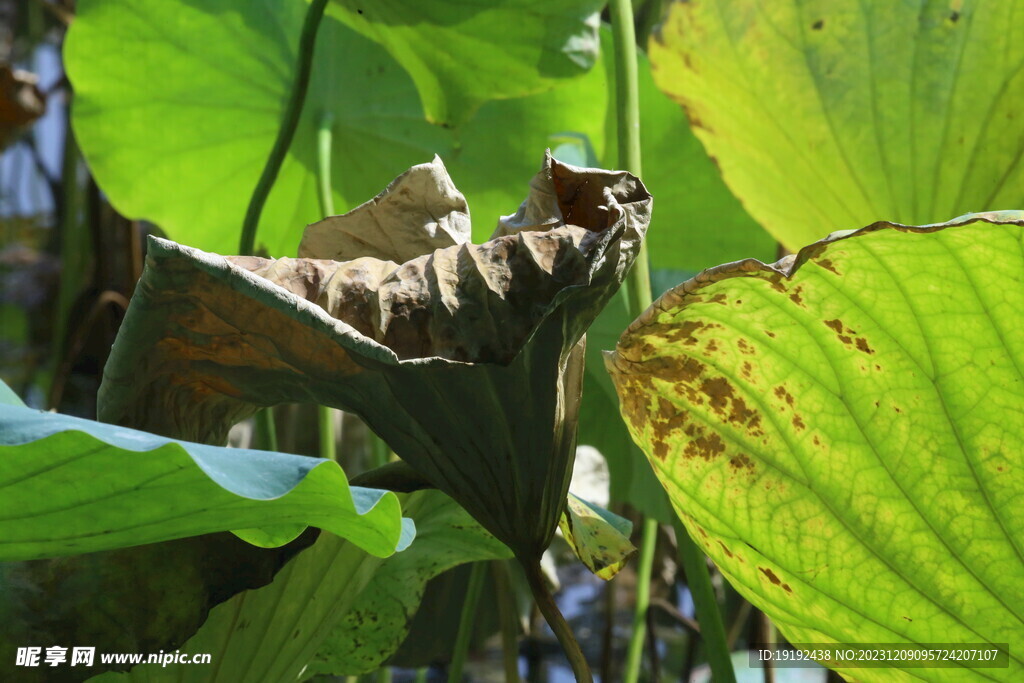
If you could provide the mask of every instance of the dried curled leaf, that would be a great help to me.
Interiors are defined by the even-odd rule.
[[[468,242],[471,236],[470,214],[465,198],[451,180],[440,158],[436,155],[432,162],[415,166],[399,176],[379,195],[342,216],[331,217],[309,226],[304,233],[299,248],[299,257],[344,261],[361,257],[371,257],[387,261],[403,262],[434,250]]]
[[[481,245],[455,244],[398,264],[368,256],[345,261],[217,256],[159,239],[151,242],[145,271],[107,365],[100,393],[101,420],[139,425],[158,434],[167,429],[196,441],[221,442],[232,424],[263,406],[289,401],[314,401],[360,414],[404,460],[460,503],[492,533],[519,553],[537,553],[548,542],[563,508],[574,446],[582,367],[582,339],[587,327],[619,286],[639,248],[649,220],[651,198],[638,179],[626,173],[568,167],[548,157],[519,213],[502,221],[496,237]],[[463,224],[439,163],[427,173],[445,187],[408,201],[412,210],[378,223],[378,230],[398,236],[440,225]],[[407,174],[369,205],[329,222],[341,234],[379,208],[401,204],[390,195],[412,190]]]
[[[37,78],[34,74],[21,70],[12,69],[8,64],[0,64],[0,149],[6,147],[24,127],[29,125],[45,112],[45,99],[37,84]]]

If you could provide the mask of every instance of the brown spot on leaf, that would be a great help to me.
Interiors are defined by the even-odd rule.
[[[722,305],[727,305],[727,294],[720,292],[711,297],[708,303],[714,303]]]
[[[737,346],[741,352],[745,355],[754,355],[754,350],[752,346],[743,338],[739,338],[737,341]]]
[[[828,327],[834,330],[837,334],[841,334],[843,331],[843,325],[841,321],[837,319],[832,320],[824,321],[824,324]]]
[[[874,354],[875,352],[868,344],[866,339],[862,337],[858,337],[856,340],[856,345],[857,349],[865,353],[870,354]]]
[[[773,585],[780,586],[786,591],[791,593],[792,591],[791,587],[787,584],[783,583],[775,573],[771,569],[759,567],[759,571],[763,573]]]
[[[683,451],[683,456],[686,458],[700,457],[706,461],[710,461],[716,456],[725,451],[725,445],[717,434],[712,433],[709,435],[702,435],[688,442]]]
[[[792,419],[792,423],[794,427],[798,430],[802,430],[806,428],[806,426],[799,415],[794,415]]]
[[[830,259],[822,259],[815,262],[819,265],[819,266],[837,275],[840,274]]]
[[[723,542],[719,540],[718,543],[729,558],[732,558],[734,555]]]
[[[794,404],[794,399],[792,395],[786,390],[784,386],[778,386],[774,391],[775,395],[779,398],[785,400],[786,403],[791,406]]]
[[[769,330],[764,330],[765,334],[771,338],[776,338],[776,334],[773,332]]]
[[[819,19],[812,24],[811,29],[817,31],[823,29],[824,25],[824,19]]]
[[[740,454],[730,459],[730,465],[735,469],[745,469],[754,470],[754,464],[746,454]]]
[[[802,288],[798,285],[794,290],[788,297],[798,306],[802,306],[802,299],[801,294]]]
[[[705,348],[706,352],[709,354],[711,354],[718,350],[718,346],[716,340],[712,339],[708,343]]]
[[[783,275],[776,273],[772,273],[767,279],[771,286],[774,290],[781,293],[785,293],[786,289],[782,282]]]

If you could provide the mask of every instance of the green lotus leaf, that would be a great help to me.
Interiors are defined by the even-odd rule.
[[[554,0],[543,3],[526,0],[515,0],[499,3],[483,0],[454,3],[443,0],[379,0],[371,4],[350,0],[336,0],[329,10],[359,32],[383,45],[408,72],[416,85],[429,120],[457,125],[467,120],[481,103],[492,99],[516,97],[552,88],[562,78],[576,76],[592,68],[600,52],[598,31],[602,0]]]
[[[175,239],[225,254],[236,250],[245,210],[274,142],[295,75],[298,42],[307,4],[301,0],[80,0],[65,42],[64,59],[75,92],[72,119],[75,135],[98,182],[122,215],[152,220]],[[412,80],[384,50],[329,16],[323,19],[318,34],[309,90],[295,138],[261,215],[257,243],[270,253],[294,255],[303,226],[323,217],[318,205],[315,161],[317,129],[327,111],[333,116],[332,179],[335,206],[352,206],[378,191],[398,170],[452,148],[452,132],[426,122]]]
[[[356,675],[376,670],[397,650],[404,640],[419,606],[428,580],[462,563],[511,557],[511,551],[487,532],[447,496],[437,491],[422,491],[406,496],[403,513],[416,520],[417,540],[408,550],[386,561],[352,607],[331,631],[307,669],[305,674]]]
[[[184,430],[196,441],[222,443],[231,425],[261,407],[287,401],[311,401],[356,412],[407,462],[520,556],[538,557],[550,540],[564,505],[574,451],[585,330],[618,287],[639,248],[649,217],[650,197],[638,179],[626,173],[571,167],[547,157],[519,213],[503,218],[491,242],[444,247],[399,265],[367,256],[343,262],[314,258],[273,259],[217,256],[159,239],[150,242],[146,268],[104,372],[98,411],[104,422],[142,424],[151,431]],[[453,211],[446,198],[435,207],[400,214],[413,228],[391,221],[379,228],[402,236]],[[441,164],[428,169],[445,188],[451,185]],[[358,221],[367,208],[350,213]],[[444,193],[425,194],[428,203]]]
[[[751,259],[710,269],[665,294],[627,329],[608,362],[631,434],[643,449],[690,533],[738,590],[772,618],[786,638],[793,643],[982,643],[1009,650],[1009,669],[981,669],[966,661],[945,669],[842,669],[838,671],[858,681],[963,680],[968,676],[1018,681],[1024,673],[1024,656],[1015,646],[1024,641],[1024,570],[1024,513],[1018,502],[1024,494],[1024,412],[1024,211],[967,215],[945,224],[915,227],[883,223],[832,236],[770,266]]]
[[[888,0],[704,0],[672,3],[667,20],[649,46],[656,83],[686,108],[695,132],[720,167],[726,182],[755,219],[792,251],[839,229],[857,228],[880,219],[910,224],[930,223],[968,212],[1024,205],[1024,133],[1019,113],[1024,103],[1024,43],[1005,27],[1017,25],[1024,0],[896,2]]]
[[[636,549],[629,540],[633,524],[628,520],[584,500],[570,493],[568,497],[566,511],[561,517],[559,526],[567,542],[583,563],[596,575],[605,580],[613,578],[635,553]]]
[[[76,137],[102,189],[123,215],[154,221],[174,240],[217,253],[235,252],[244,212],[275,138],[294,77],[296,50],[306,5],[300,0],[270,3],[245,0],[81,0],[65,43],[65,63],[76,94],[72,117]],[[341,211],[353,207],[378,191],[399,171],[436,153],[446,156],[478,216],[498,215],[520,198],[511,183],[535,170],[536,154],[556,132],[577,131],[594,139],[601,152],[608,94],[602,68],[575,78],[557,79],[558,87],[541,94],[485,103],[471,120],[453,130],[427,122],[413,80],[382,47],[356,33],[330,14],[321,22],[309,91],[297,133],[261,217],[256,243],[269,254],[294,256],[305,225],[323,218],[316,193],[315,158],[317,129],[327,112],[334,116],[331,173],[334,205]],[[495,224],[491,219],[477,234],[477,240],[487,239]]]
[[[99,681],[168,681],[214,683],[294,681],[333,666],[354,667],[373,660],[379,663],[398,647],[419,604],[425,583],[443,567],[471,561],[509,556],[509,551],[475,523],[451,499],[437,491],[421,491],[403,496],[403,513],[415,521],[418,534],[409,549],[384,560],[371,556],[332,534],[322,534],[315,544],[291,561],[268,586],[243,593],[213,609],[203,628],[179,648],[183,652],[211,653],[214,666],[137,666],[126,676],[108,675]],[[337,660],[334,656],[347,652],[357,659]]]
[[[138,653],[175,652],[203,624],[212,608],[242,591],[267,585],[284,564],[315,540],[319,531],[311,529],[283,548],[266,549],[253,546],[225,532],[115,550],[43,560],[0,563],[0,679],[22,683],[53,683],[86,679],[105,670],[123,671],[131,667],[127,662],[102,664],[98,653]],[[26,667],[17,665],[16,649],[34,644],[42,647],[55,644],[85,644],[98,648],[94,667]],[[356,552],[374,561],[380,560],[348,544]]]
[[[336,462],[301,456],[242,449],[228,449],[170,439],[130,429],[22,407],[0,406],[0,484],[9,513],[0,518],[0,561],[17,561],[114,549],[227,530],[258,528],[266,545],[279,546],[292,540],[308,525],[330,530],[372,554],[386,556],[396,551],[403,529],[399,501],[389,492],[351,487]]]
[[[697,271],[711,264],[722,263],[748,257],[769,258],[775,255],[777,246],[774,240],[749,214],[725,184],[714,160],[709,158],[679,105],[655,84],[657,74],[646,55],[641,51],[638,55],[638,91],[640,107],[640,134],[644,184],[657,200],[654,224],[647,237],[650,262],[653,269],[671,268]],[[610,169],[623,166],[617,157],[618,129],[615,107],[615,81],[614,48],[609,30],[602,34],[603,63],[609,88],[610,111],[607,122],[605,152],[601,165]],[[618,336],[624,326],[615,331]]]

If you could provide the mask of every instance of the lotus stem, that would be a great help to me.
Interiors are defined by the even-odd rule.
[[[271,407],[260,411],[254,416],[255,428],[255,438],[257,447],[263,450],[274,451],[278,451],[278,444],[276,430],[276,425],[274,419],[273,408]]]
[[[503,661],[506,683],[519,683],[518,664],[518,649],[517,645],[518,637],[517,610],[510,579],[507,561],[503,560],[496,560],[491,562],[497,596],[499,616],[501,628]]]
[[[256,233],[262,211],[294,136],[300,118],[308,87],[317,32],[328,0],[312,0],[306,14],[299,41],[297,73],[278,133],[268,159],[251,197],[243,223],[239,245],[239,255],[250,255],[254,253]],[[258,412],[255,418],[260,447],[274,451],[278,449],[272,408]]]
[[[575,637],[548,588],[541,570],[539,559],[528,559],[520,557],[519,561],[524,571],[537,605],[562,647],[578,683],[593,683],[593,677],[588,664]]]
[[[616,80],[616,107],[618,126],[618,166],[638,177],[642,176],[638,74],[635,27],[631,0],[611,0],[609,6],[613,34]],[[628,300],[630,315],[635,318],[652,303],[647,247],[643,242],[628,277]]]
[[[730,655],[730,648],[721,614],[707,568],[705,556],[696,545],[680,520],[675,519],[675,528],[679,558],[687,578],[687,584],[692,597],[713,680],[725,683],[735,683],[735,676]]]
[[[640,556],[637,568],[637,581],[635,593],[635,606],[630,640],[628,646],[623,680],[629,683],[634,683],[639,677],[647,629],[647,615],[650,599],[650,586],[659,524],[657,519],[648,517],[644,520],[640,548]]]
[[[328,110],[322,114],[318,125],[317,138],[317,167],[318,195],[322,217],[334,216],[334,207],[331,180],[331,156],[334,118],[332,112]],[[331,460],[336,460],[336,437],[334,427],[334,409],[320,405],[317,411],[319,451],[320,457]]]
[[[609,5],[613,33],[616,73],[616,107],[618,126],[618,165],[637,176],[641,176],[642,161],[641,154],[638,73],[634,19],[631,0],[612,0]],[[637,572],[636,601],[624,675],[625,683],[634,683],[638,680],[646,633],[646,613],[649,606],[650,584],[658,527],[657,519],[644,519],[640,546],[641,552]],[[652,303],[647,245],[643,243],[627,279],[628,292],[627,309],[630,317],[635,318]]]
[[[312,0],[306,13],[299,40],[297,72],[278,133],[269,157],[253,193],[244,220],[240,239],[239,254],[251,255],[254,250],[257,229],[263,208],[276,179],[292,141],[300,119],[309,83],[317,32],[328,0]]]
[[[448,683],[461,683],[464,667],[467,657],[483,584],[486,574],[487,562],[476,562],[472,565],[470,577],[460,617],[460,621],[448,674]]]

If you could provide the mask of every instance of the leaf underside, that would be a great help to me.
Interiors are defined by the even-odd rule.
[[[670,291],[629,328],[608,360],[631,434],[645,452],[691,534],[743,594],[770,616],[790,642],[1024,643],[1024,514],[1020,505],[1024,488],[1024,212],[970,215],[943,225],[916,228],[880,223],[815,244],[771,267],[752,260],[717,267]],[[839,669],[858,680],[962,680],[970,662],[951,669]],[[1010,669],[971,669],[979,677],[1016,681],[1024,670],[1024,655],[1010,647]]]

